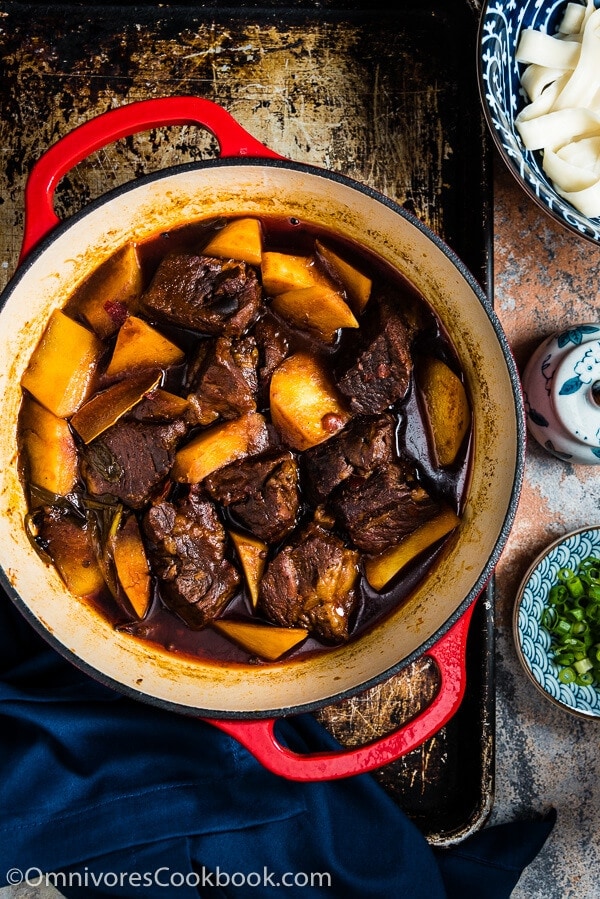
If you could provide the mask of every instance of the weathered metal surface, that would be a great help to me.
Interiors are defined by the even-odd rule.
[[[471,3],[405,4],[400,12],[370,13],[357,6],[340,13],[328,4],[299,4],[293,12],[270,5],[227,12],[200,6],[46,7],[4,2],[0,15],[0,48],[5,73],[0,91],[0,146],[2,150],[0,224],[1,287],[15,270],[22,230],[23,187],[29,167],[56,139],[85,120],[116,105],[154,96],[192,93],[221,103],[253,136],[288,158],[339,171],[401,202],[446,239],[485,285],[488,267],[489,209],[485,144],[472,70],[465,60],[473,58],[476,20]],[[468,694],[459,715],[421,748],[377,773],[378,778],[435,844],[457,841],[484,823],[492,802],[494,749],[491,635],[494,614],[490,595],[480,601],[470,645]],[[155,169],[214,157],[219,151],[214,139],[196,127],[162,128],[118,142],[93,155],[64,178],[57,194],[57,211],[64,217],[113,187]],[[431,697],[437,685],[437,673],[425,662],[414,664],[383,685],[323,711],[319,717],[342,743],[367,742],[411,718]]]

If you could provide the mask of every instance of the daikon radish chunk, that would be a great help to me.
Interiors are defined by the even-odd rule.
[[[266,421],[260,413],[250,412],[237,419],[214,425],[201,432],[177,452],[171,475],[175,481],[186,483],[198,483],[213,472],[236,460],[262,451],[268,447],[269,435]]]
[[[436,460],[439,466],[447,466],[454,463],[470,425],[471,413],[466,391],[462,382],[456,374],[441,360],[432,357],[427,359],[419,371],[418,384],[423,398],[427,422],[429,426]]]
[[[340,293],[326,285],[319,285],[287,291],[276,296],[271,303],[273,309],[283,318],[299,329],[304,330],[327,343],[332,343],[340,328],[359,328],[359,323]]]
[[[320,241],[316,241],[316,250],[325,263],[335,274],[342,284],[346,292],[349,304],[355,313],[359,314],[365,307],[370,297],[372,285],[372,280],[357,269]]]
[[[261,270],[263,287],[268,295],[274,296],[287,291],[310,287],[320,283],[329,283],[317,265],[314,256],[302,256],[271,251],[263,253],[262,258]]]
[[[99,362],[105,348],[103,343],[89,330],[57,309],[52,315],[22,377],[21,386],[30,393],[44,406],[59,418],[69,418],[87,398],[92,389]]]
[[[298,352],[285,360],[273,373],[270,386],[270,410],[273,424],[288,445],[296,449],[303,450],[323,442],[346,425],[351,417],[341,397],[323,365],[317,357],[304,352]]]
[[[91,329],[102,339],[109,337],[116,332],[128,314],[136,311],[143,286],[141,266],[136,247],[130,243],[116,254],[112,256],[95,271],[78,290],[78,309]]]
[[[134,316],[129,316],[119,331],[111,359],[106,373],[109,378],[127,375],[140,369],[164,368],[181,363],[185,357],[184,352],[144,320]]]
[[[239,218],[227,223],[223,228],[216,233],[202,251],[204,255],[222,258],[229,258],[246,262],[251,265],[260,266],[262,258],[262,228],[259,220],[252,218]]]
[[[269,661],[275,661],[308,637],[308,630],[301,628],[288,628],[259,623],[252,621],[240,621],[228,619],[218,619],[212,622],[213,628],[240,645],[244,649]]]
[[[118,579],[135,613],[139,619],[143,618],[148,610],[151,599],[151,577],[149,564],[136,518],[132,514],[117,532],[113,539],[113,557]]]
[[[105,390],[97,393],[84,403],[71,419],[71,425],[86,444],[93,440],[114,424],[120,418],[128,412],[159,384],[161,377],[161,373],[143,372],[126,378],[109,387]]]
[[[381,590],[407,565],[419,556],[422,552],[447,535],[459,525],[460,520],[453,510],[448,507],[442,510],[436,517],[426,522],[400,540],[398,544],[378,555],[367,559],[365,563],[365,575],[370,585],[376,590]]]
[[[235,531],[230,531],[230,535],[241,563],[253,608],[257,607],[260,583],[266,564],[268,552],[268,545],[258,539],[247,534],[242,534]]]
[[[53,562],[67,588],[74,596],[83,597],[95,594],[104,587],[105,581],[95,553],[91,532],[88,525],[68,512],[53,513],[44,515],[39,525],[37,536],[43,543],[46,552]]]
[[[28,476],[33,484],[43,488],[56,495],[65,496],[73,490],[78,480],[78,458],[76,445],[69,425],[66,420],[59,418],[28,396],[24,401],[21,416],[21,429],[24,455],[27,461]]]
[[[135,406],[134,417],[143,421],[169,421],[184,416],[190,406],[188,400],[161,388],[157,388],[143,398],[140,403]]]

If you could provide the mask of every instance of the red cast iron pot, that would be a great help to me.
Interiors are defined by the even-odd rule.
[[[473,604],[490,577],[509,533],[521,486],[524,449],[524,422],[518,374],[501,326],[473,277],[436,235],[398,205],[369,188],[336,174],[281,158],[254,139],[218,105],[192,96],[139,102],[110,111],[79,127],[50,148],[33,169],[26,187],[26,220],[21,265],[3,295],[0,316],[0,553],[5,589],[36,629],[63,654],[94,677],[132,697],[184,713],[202,716],[237,737],[272,771],[294,779],[328,779],[371,770],[413,749],[443,726],[459,705],[465,688],[465,646]],[[55,570],[44,563],[32,549],[22,524],[27,507],[18,474],[16,435],[21,375],[50,315],[101,262],[129,241],[142,241],[187,222],[224,215],[295,216],[363,245],[403,272],[426,297],[446,327],[460,359],[473,409],[473,458],[463,518],[429,575],[400,608],[356,641],[313,658],[265,666],[227,666],[180,658],[117,632],[88,605],[68,595]],[[425,653],[435,658],[441,673],[440,693],[420,717],[391,735],[366,746],[337,753],[297,756],[278,743],[273,728],[278,717],[316,709],[374,685]],[[66,172],[92,152],[117,139],[158,126],[196,123],[212,131],[220,145],[218,160],[170,168],[126,184],[61,224],[53,211],[53,190]]]

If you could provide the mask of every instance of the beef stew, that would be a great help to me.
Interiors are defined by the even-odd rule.
[[[178,652],[253,665],[326,648],[354,638],[400,603],[433,565],[449,533],[458,525],[468,479],[470,411],[455,353],[442,326],[429,305],[403,277],[357,247],[299,221],[239,218],[187,226],[113,256],[74,292],[42,337],[25,372],[19,434],[21,474],[30,507],[26,525],[34,545],[58,570],[73,595],[92,603],[120,629]],[[440,426],[454,449],[439,462]],[[88,431],[90,403],[102,424]],[[63,392],[47,390],[49,370]],[[436,360],[435,390],[426,377]],[[259,640],[268,629],[269,646]]]

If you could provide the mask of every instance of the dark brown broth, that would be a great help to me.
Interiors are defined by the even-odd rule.
[[[280,220],[263,218],[264,248],[301,255],[312,253],[315,239],[321,239],[338,254],[372,278],[375,291],[385,285],[403,297],[409,297],[425,310],[431,325],[419,339],[415,356],[431,354],[443,358],[456,372],[460,371],[454,351],[441,323],[427,302],[400,273],[353,243],[295,219]],[[90,600],[115,628],[164,647],[169,651],[218,663],[237,664],[264,664],[208,626],[200,631],[192,630],[164,605],[155,586],[152,604],[143,621],[132,620],[117,603],[108,589]],[[438,497],[460,512],[468,474],[469,446],[466,440],[459,460],[451,470],[437,470],[432,457],[421,405],[413,382],[408,397],[394,413],[397,419],[397,449],[413,459],[425,486]],[[415,587],[425,576],[443,547],[443,541],[424,553],[394,580],[386,592],[376,593],[361,574],[358,590],[359,600],[351,631],[351,640],[357,637],[404,601]],[[214,230],[215,222],[188,225],[168,233],[164,233],[138,247],[145,285],[149,283],[163,256],[171,252],[201,252]],[[295,350],[308,347],[333,362],[345,345],[344,334],[333,347],[328,347],[301,332],[295,332]],[[199,334],[159,323],[158,328],[187,352],[197,345]],[[240,591],[229,603],[225,611],[226,617],[257,618],[244,591]],[[310,637],[288,656],[293,659],[326,650],[326,646],[315,638]],[[185,364],[167,374],[165,387],[177,393],[185,380]],[[77,291],[66,304],[65,311],[77,318]],[[238,530],[243,529],[224,512],[224,524],[234,524]],[[307,506],[299,527],[313,512]]]

